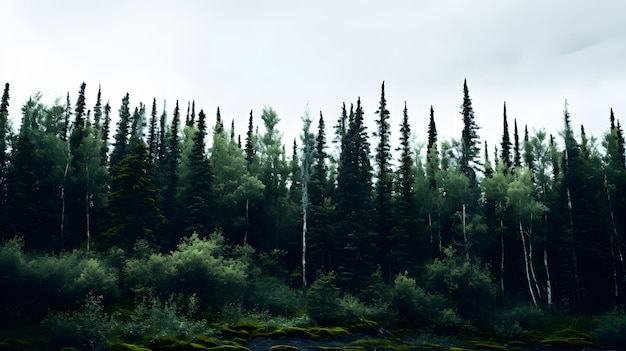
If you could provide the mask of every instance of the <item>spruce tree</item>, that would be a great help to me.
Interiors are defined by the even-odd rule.
[[[507,117],[506,108],[506,103],[504,103],[503,122],[503,129],[502,140],[500,144],[500,148],[501,154],[500,158],[503,165],[503,172],[506,174],[512,170],[512,163],[511,150],[512,144],[510,140],[509,134]]]
[[[116,131],[114,138],[114,147],[110,156],[110,162],[111,166],[115,165],[123,159],[128,152],[128,144],[130,133],[131,114],[129,104],[129,95],[127,92],[122,101],[119,111],[119,118]]]
[[[245,152],[248,168],[249,170],[254,161],[255,157],[255,151],[254,147],[255,141],[254,135],[253,112],[251,109],[248,123],[248,127],[246,135],[245,146]]]
[[[371,217],[373,213],[371,196],[372,184],[371,178],[372,168],[370,164],[370,146],[364,121],[364,115],[359,98],[355,109],[351,107],[351,112],[348,117],[349,123],[342,146],[337,178],[337,207],[338,215],[341,220],[338,230],[345,233],[340,243],[342,252],[339,258],[337,279],[347,287],[354,289],[364,282],[375,270],[376,239],[372,227]]]
[[[149,128],[147,141],[148,147],[148,158],[150,162],[154,162],[157,155],[158,143],[158,132],[159,134],[158,125],[157,113],[156,100],[154,97],[151,111],[151,115],[149,123]]]
[[[314,209],[322,205],[325,198],[329,195],[328,182],[328,172],[326,147],[325,124],[321,110],[318,125],[318,130],[315,144],[313,165],[311,173],[311,177],[308,189],[309,191],[309,199],[311,204]]]
[[[461,156],[459,162],[461,172],[467,176],[470,180],[470,187],[476,187],[476,172],[479,168],[480,164],[479,157],[480,148],[479,147],[479,137],[477,133],[478,127],[475,121],[474,113],[472,103],[467,85],[467,81],[465,79],[463,89],[463,103],[461,107],[461,113],[463,117],[463,125],[464,125],[461,137]]]
[[[393,174],[391,168],[391,161],[392,161],[390,141],[391,132],[389,122],[390,114],[387,108],[387,102],[385,96],[385,86],[383,81],[381,89],[381,95],[378,109],[376,113],[378,117],[376,120],[377,130],[374,134],[378,139],[378,144],[376,148],[375,162],[377,166],[375,192],[376,194],[374,206],[376,211],[376,230],[378,234],[377,246],[382,254],[379,258],[379,262],[382,262],[383,270],[385,276],[390,276],[389,264],[386,260],[385,253],[389,251],[389,242],[391,238],[391,232],[393,225],[391,200],[392,194]]]
[[[191,233],[196,232],[202,235],[208,235],[212,229],[213,222],[213,206],[214,204],[212,191],[213,183],[213,174],[210,163],[205,152],[206,146],[205,140],[206,136],[206,118],[202,109],[198,114],[197,130],[193,138],[193,145],[188,160],[188,174],[187,181],[183,186],[183,196],[187,205],[185,220],[185,229],[186,233]]]
[[[532,145],[530,142],[529,134],[527,125],[525,125],[524,134],[523,148],[523,152],[524,166],[528,168],[532,171],[534,171],[534,163]],[[532,174],[531,177],[534,181],[534,177]]]
[[[67,92],[65,109],[66,108],[64,117],[65,117],[64,121],[65,121],[62,134],[62,140],[67,141],[71,129],[70,128],[70,122],[72,111],[71,113],[71,108],[70,97],[69,92]]]
[[[103,165],[107,163],[109,148],[109,143],[110,123],[111,119],[110,115],[111,111],[111,107],[108,101],[104,108],[104,121],[102,125],[101,134],[102,143],[101,158]]]
[[[179,105],[177,99],[169,134],[169,138],[166,142],[166,150],[161,170],[163,182],[159,200],[159,207],[161,210],[165,221],[158,239],[161,248],[166,250],[174,249],[183,233],[180,231],[181,225],[180,221],[178,199],[179,175],[178,171],[181,158],[181,144],[179,131],[180,123],[180,114]]]
[[[516,169],[521,167],[521,154],[519,136],[518,130],[517,123],[516,119],[514,119],[514,140],[513,167]]]
[[[430,111],[430,116],[428,128],[428,142],[427,146],[426,167],[426,173],[430,188],[435,190],[436,186],[436,174],[439,169],[439,155],[437,143],[437,131],[434,116],[434,110],[431,104]]]
[[[93,126],[97,133],[98,137],[101,137],[101,127],[102,111],[101,92],[101,88],[99,85],[96,101],[96,103],[94,107],[94,124]]]
[[[7,153],[7,143],[10,132],[9,127],[8,111],[9,103],[9,83],[6,83],[4,89],[2,97],[0,101],[0,219],[0,227],[5,228],[4,220],[7,218],[5,211],[7,207],[6,205],[7,197]],[[4,230],[0,230],[1,233]]]

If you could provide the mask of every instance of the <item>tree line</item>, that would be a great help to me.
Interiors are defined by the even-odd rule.
[[[128,93],[122,99],[114,127],[112,104],[103,102],[100,87],[92,110],[85,104],[86,84],[82,82],[73,106],[69,92],[65,102],[44,105],[38,92],[21,107],[21,123],[16,133],[9,125],[9,83],[5,85],[0,111],[0,233],[3,241],[19,235],[28,251],[46,253],[68,251],[80,248],[103,252],[115,247],[131,252],[140,239],[167,254],[184,238],[197,233],[203,238],[218,230],[231,245],[249,245],[259,252],[271,253],[291,275],[291,285],[304,287],[331,273],[336,284],[345,291],[359,291],[367,287],[371,277],[379,273],[387,285],[399,274],[419,278],[427,265],[452,255],[468,262],[486,262],[498,287],[499,303],[523,300],[538,306],[593,313],[624,307],[626,292],[626,266],[624,259],[626,232],[626,169],[623,130],[611,109],[608,120],[609,131],[599,140],[586,135],[583,125],[576,134],[565,103],[562,128],[556,136],[541,129],[530,132],[525,125],[521,134],[515,120],[512,139],[505,104],[501,142],[492,148],[480,139],[468,87],[464,81],[461,114],[464,126],[458,139],[438,140],[434,108],[430,109],[425,158],[412,141],[412,128],[406,102],[399,131],[399,148],[392,150],[392,130],[383,82],[375,118],[376,130],[368,132],[361,100],[341,106],[330,138],[326,134],[326,121],[322,113],[314,118],[307,109],[302,118],[302,129],[289,157],[278,126],[280,119],[274,109],[266,106],[259,115],[264,130],[260,131],[251,110],[244,138],[223,120],[218,106],[212,123],[203,109],[196,112],[195,101],[187,104],[186,114],[176,100],[170,119],[167,106],[139,104],[133,108]]]

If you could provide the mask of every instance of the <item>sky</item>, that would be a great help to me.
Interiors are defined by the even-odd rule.
[[[156,97],[160,114],[165,100],[170,119],[177,99],[185,116],[188,101],[195,100],[197,111],[203,108],[212,126],[218,105],[225,123],[235,120],[236,132],[244,138],[250,109],[262,133],[261,111],[265,105],[274,108],[281,120],[279,124],[287,150],[302,131],[301,119],[308,105],[315,131],[320,110],[325,118],[329,140],[344,101],[348,106],[360,96],[370,132],[374,131],[383,80],[391,118],[392,140],[397,141],[405,101],[417,143],[426,142],[429,111],[432,104],[440,139],[460,138],[462,127],[463,80],[467,79],[481,141],[488,140],[491,149],[500,142],[502,131],[502,109],[506,102],[511,135],[515,118],[522,134],[525,124],[531,133],[543,127],[548,133],[557,135],[563,124],[563,109],[566,99],[575,130],[583,123],[588,134],[600,138],[609,128],[609,108],[613,108],[618,119],[626,120],[626,20],[626,2],[615,0],[582,1],[552,0],[499,1],[495,0],[381,1],[350,0],[344,1],[249,0],[215,1],[118,0],[100,1],[66,0],[2,0],[0,4],[0,83],[10,82],[10,115],[18,126],[21,106],[38,90],[48,105],[69,93],[74,106],[81,82],[87,83],[87,106],[93,108],[99,84],[105,102],[109,100],[116,115],[124,94],[129,93],[131,105],[148,104]]]

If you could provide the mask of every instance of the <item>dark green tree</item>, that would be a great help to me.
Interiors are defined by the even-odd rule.
[[[310,178],[308,189],[309,191],[309,199],[315,213],[315,208],[322,205],[325,198],[329,196],[327,155],[326,148],[325,122],[321,110],[318,125],[318,129],[313,154],[314,158]]]
[[[248,166],[248,170],[254,162],[255,158],[255,150],[254,146],[256,142],[254,132],[253,116],[253,112],[251,109],[248,123],[248,127],[246,135],[245,146],[245,153]]]
[[[188,233],[196,232],[202,235],[209,235],[214,226],[213,211],[214,201],[212,192],[213,186],[213,174],[210,163],[206,154],[206,117],[202,109],[198,114],[197,130],[193,138],[193,145],[188,160],[188,173],[186,181],[183,185],[183,195],[184,201],[187,205],[185,219],[185,231]]]
[[[131,116],[129,104],[129,95],[127,92],[122,101],[119,111],[119,118],[116,131],[114,138],[114,147],[110,156],[110,162],[111,166],[115,165],[128,154],[128,146],[130,131]]]
[[[157,191],[152,184],[150,165],[147,155],[145,143],[141,139],[131,138],[128,145],[129,151],[119,162],[111,166],[111,182],[108,200],[108,229],[104,235],[102,246],[106,247],[115,246],[130,250],[138,239],[143,239],[155,243],[155,230],[162,221],[162,217],[156,205]]]
[[[391,167],[392,158],[390,142],[391,132],[389,121],[390,113],[387,109],[387,102],[385,96],[385,86],[383,81],[381,89],[381,95],[376,120],[377,130],[374,134],[378,139],[375,158],[376,168],[376,175],[374,207],[376,212],[376,228],[378,240],[376,244],[381,253],[389,252],[389,243],[391,239],[391,233],[393,225],[392,210],[392,189],[394,177]],[[389,270],[390,262],[387,262],[387,255],[381,254],[378,261],[382,263],[384,277],[390,278],[391,274]]]
[[[465,79],[463,89],[463,103],[461,107],[461,113],[463,117],[463,125],[464,125],[461,137],[461,153],[459,161],[460,169],[470,180],[470,187],[475,188],[476,182],[476,171],[478,171],[480,166],[480,159],[479,137],[477,133],[478,127],[475,121],[471,98],[470,98],[466,80]]]
[[[500,158],[503,165],[502,169],[505,173],[505,174],[511,171],[513,166],[512,162],[511,151],[512,144],[510,140],[507,117],[506,108],[506,103],[504,103],[503,122],[503,129],[502,140],[500,144],[500,151],[501,153]]]
[[[519,136],[518,130],[517,123],[516,119],[514,119],[514,139],[513,160],[513,167],[516,168],[520,168],[521,166],[521,154]]]
[[[164,217],[164,222],[158,237],[158,241],[162,249],[167,251],[174,248],[183,234],[180,230],[182,227],[180,215],[180,210],[178,193],[179,181],[179,167],[181,160],[181,144],[179,131],[180,123],[180,113],[178,101],[177,100],[169,133],[169,138],[165,143],[166,150],[161,167],[161,176],[162,182],[159,200],[159,207]]]
[[[431,104],[430,111],[430,116],[428,128],[428,142],[427,146],[426,167],[426,174],[429,184],[430,188],[433,189],[436,187],[436,175],[439,169],[439,155],[437,143],[437,131],[434,116],[434,110]]]
[[[149,128],[147,141],[148,149],[148,157],[151,162],[155,162],[157,154],[158,146],[158,138],[159,128],[158,124],[156,103],[156,99],[154,97],[151,111],[151,115],[149,123]]]
[[[8,172],[7,167],[7,151],[8,141],[10,133],[8,113],[9,99],[9,83],[6,83],[4,89],[1,101],[0,102],[0,219],[0,227],[5,228],[6,225],[3,220],[7,218],[5,211],[7,207],[7,176]],[[5,231],[0,229],[1,234]]]
[[[371,219],[373,214],[372,203],[372,168],[370,162],[370,146],[364,120],[364,115],[359,98],[355,109],[351,108],[351,112],[348,118],[349,124],[342,144],[337,177],[337,214],[341,219],[338,230],[342,233],[340,245],[342,250],[339,258],[337,280],[350,289],[358,288],[358,284],[365,282],[375,269],[376,253],[376,242],[375,233],[372,229],[372,223]]]

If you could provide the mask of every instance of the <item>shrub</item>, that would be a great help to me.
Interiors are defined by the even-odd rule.
[[[306,296],[306,305],[308,314],[312,319],[321,324],[336,324],[345,318],[345,314],[339,302],[339,290],[334,283],[334,275],[331,273],[320,278],[313,283],[308,290]]]
[[[391,296],[391,306],[396,316],[398,324],[405,326],[411,326],[419,328],[425,331],[432,331],[447,332],[456,330],[464,325],[463,321],[454,311],[451,307],[452,304],[441,295],[428,293],[421,288],[417,286],[415,279],[409,277],[405,274],[400,274],[395,278]]]
[[[605,347],[618,348],[616,349],[623,348],[626,343],[626,315],[622,313],[609,313],[600,317],[597,327],[592,332],[592,334],[597,343],[598,343]]]
[[[293,316],[297,314],[298,310],[302,305],[302,300],[301,295],[287,286],[279,279],[275,277],[268,277],[258,276],[248,280],[248,284],[244,302],[247,307],[253,309],[261,311],[266,311],[270,314],[276,316],[280,315],[285,316]]]
[[[375,302],[369,303],[364,302],[354,295],[346,294],[340,299],[339,303],[341,307],[347,314],[361,318],[378,321],[387,321],[393,317],[390,311],[390,305],[389,301],[377,300]]]
[[[478,262],[468,261],[463,257],[456,255],[452,249],[446,249],[444,258],[440,260],[438,259],[426,266],[425,285],[427,290],[432,292],[441,294],[456,304],[456,309],[459,315],[463,318],[474,321],[479,321],[486,315],[485,312],[490,310],[495,305],[497,288],[490,275],[489,267]]]
[[[200,238],[196,233],[187,238],[183,238],[178,246],[177,250],[167,255],[153,253],[147,257],[131,259],[126,264],[124,269],[125,277],[125,284],[138,293],[145,293],[150,291],[159,292],[162,299],[173,293],[182,293],[188,295],[196,294],[202,303],[210,307],[219,308],[228,303],[240,302],[245,292],[247,264],[243,260],[224,257],[228,248],[221,235],[216,234],[208,238]]]
[[[113,326],[113,334],[118,335],[124,340],[129,341],[138,341],[146,337],[150,337],[154,339],[160,338],[166,336],[172,336],[183,339],[195,334],[206,334],[210,331],[205,320],[195,320],[194,317],[198,312],[199,307],[197,299],[195,295],[188,296],[176,295],[172,295],[168,298],[163,300],[157,296],[151,295],[143,295],[139,299],[131,316],[127,320],[117,319]]]
[[[103,350],[107,348],[107,340],[110,335],[111,323],[111,319],[104,311],[102,304],[102,296],[98,296],[93,294],[88,294],[86,298],[80,303],[79,309],[72,311],[57,311],[49,313],[48,317],[42,321],[42,325],[51,338],[51,342],[56,345],[69,346],[73,346],[83,349]]]
[[[526,303],[516,304],[513,308],[506,309],[492,313],[489,318],[489,322],[495,331],[497,336],[508,338],[522,338],[530,331],[538,331],[545,326],[546,319],[542,310]]]

